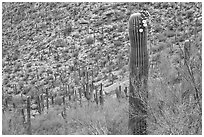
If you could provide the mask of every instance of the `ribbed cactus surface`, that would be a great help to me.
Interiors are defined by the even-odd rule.
[[[129,126],[131,134],[147,134],[146,128],[147,126],[145,117],[147,116],[147,90],[148,68],[148,63],[147,42],[147,24],[146,19],[144,14],[140,13],[135,13],[130,16],[128,29],[129,27],[129,33],[130,43],[131,45],[129,65],[130,69],[130,80],[129,101],[129,112],[130,110],[129,119]]]
[[[134,13],[136,14],[132,14],[129,20],[129,34],[131,47],[130,58],[130,70],[135,70],[135,68],[140,68],[138,75],[140,75],[140,79],[143,76],[147,76],[148,74],[148,61],[147,44],[147,28],[146,20],[142,18],[141,14],[139,13]]]
[[[184,63],[187,64],[189,62],[190,58],[190,41],[188,40],[186,40],[184,44]]]

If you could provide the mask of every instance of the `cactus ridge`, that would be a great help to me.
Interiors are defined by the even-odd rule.
[[[134,70],[133,68],[139,68],[139,72],[142,77],[142,75],[147,76],[148,74],[148,61],[147,44],[147,29],[143,22],[144,21],[140,13],[135,13],[130,16],[129,23],[129,34],[131,47],[130,60],[130,66],[132,69],[129,70]],[[138,31],[142,29],[143,30],[142,32]],[[135,75],[134,73],[133,75]]]
[[[148,68],[148,63],[147,42],[147,27],[146,20],[145,16],[141,13],[135,13],[130,16],[128,30],[129,28],[130,45],[131,45],[129,65],[130,71],[130,82],[129,107],[130,105],[129,113],[130,111],[129,120],[129,127],[131,130],[129,131],[133,132],[130,134],[147,134],[147,132],[146,127],[147,123],[144,117],[147,115],[147,88]]]

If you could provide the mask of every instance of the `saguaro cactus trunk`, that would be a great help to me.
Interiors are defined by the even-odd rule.
[[[131,47],[129,61],[130,74],[129,78],[130,78],[129,99],[129,126],[130,134],[142,135],[147,134],[147,125],[146,121],[147,113],[147,90],[148,68],[148,63],[147,42],[147,26],[146,21],[143,14],[139,13],[135,13],[130,16],[129,23],[129,34]]]
[[[29,135],[33,134],[31,132],[31,106],[30,97],[27,97],[27,134]]]

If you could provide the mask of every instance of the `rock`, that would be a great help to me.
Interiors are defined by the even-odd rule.
[[[89,24],[89,21],[85,20],[86,19],[81,19],[80,22],[80,24]]]
[[[104,85],[104,87],[108,87],[114,84],[111,82],[106,82]]]
[[[38,109],[38,105],[36,104],[32,104],[31,107],[32,110],[34,110]]]
[[[88,38],[87,36],[85,40],[88,45],[90,45],[94,43],[94,39],[93,36],[88,36]]]
[[[55,96],[54,103],[57,105],[62,105],[63,101],[62,96],[57,96],[56,98]]]

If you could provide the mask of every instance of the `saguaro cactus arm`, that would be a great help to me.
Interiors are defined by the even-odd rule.
[[[131,134],[147,134],[146,127],[146,120],[145,118],[147,114],[146,105],[148,104],[146,103],[147,97],[147,88],[148,68],[148,63],[147,42],[147,27],[146,16],[142,13],[135,13],[130,16],[128,30],[129,28],[130,45],[131,45],[129,65],[130,70],[130,74],[129,79],[130,77],[129,100],[129,128],[131,132]]]

